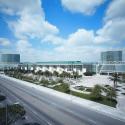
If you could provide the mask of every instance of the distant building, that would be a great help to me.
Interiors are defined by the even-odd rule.
[[[95,73],[96,73],[96,67],[97,63],[91,62],[84,62],[83,64],[83,68],[87,69],[86,70],[86,72]]]
[[[102,52],[101,55],[101,61],[98,66],[98,72],[101,73],[109,73],[107,74],[112,73],[125,73],[125,62],[122,61],[122,51],[105,51],[107,52]]]
[[[122,61],[122,51],[105,51],[107,52],[102,52],[101,55],[101,61],[102,63],[111,62],[117,62]]]
[[[44,72],[47,71],[49,71],[53,73],[55,71],[59,72],[57,73],[62,73],[64,71],[69,73],[78,72],[78,74],[82,75],[86,72],[92,73],[96,73],[96,67],[97,63],[84,62],[84,63],[80,61],[50,61],[48,62],[44,62],[30,63],[28,62],[24,63],[20,63],[19,68],[23,70],[32,70],[36,71],[36,72],[40,70]]]
[[[83,67],[83,63],[80,61],[52,61],[48,62],[44,62],[30,63],[23,63],[18,66],[22,69],[32,70],[39,71],[37,70],[45,71],[47,70],[51,72],[57,71],[59,73],[63,72],[63,71],[71,73],[74,71],[75,72],[77,72],[82,75],[85,71],[86,73],[86,69],[84,68]]]
[[[5,68],[9,69],[8,68],[18,67],[18,65],[20,62],[20,54],[9,54],[1,53],[0,56],[0,69],[7,69]]]
[[[0,62],[9,64],[12,63],[20,63],[20,54],[0,54]]]

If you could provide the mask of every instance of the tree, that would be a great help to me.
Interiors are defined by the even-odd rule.
[[[109,99],[112,100],[115,98],[116,98],[116,92],[114,88],[110,87],[108,87],[106,94]]]
[[[46,87],[50,84],[48,80],[47,79],[43,79],[39,82],[43,83],[41,84]]]
[[[65,71],[63,71],[60,75],[60,77],[69,77],[70,79],[71,75],[71,74]]]
[[[50,71],[46,70],[43,74],[47,77],[52,76],[52,73]]]
[[[59,74],[56,70],[55,72],[54,70],[53,75],[58,77],[59,75]]]
[[[125,74],[122,74],[122,81],[125,82]]]
[[[67,74],[64,70],[60,75],[60,77],[66,77],[67,75]]]
[[[96,100],[94,101],[98,100],[101,100],[102,99],[101,90],[101,86],[97,85],[95,85],[90,95],[91,95],[92,100]]]
[[[31,72],[34,76],[35,73],[34,69],[33,71],[32,69]]]
[[[76,79],[80,77],[80,76],[77,71],[75,73],[73,70],[73,77]]]
[[[4,107],[0,108],[0,125],[7,125],[5,124],[9,125],[12,125],[13,124],[22,117],[26,114],[26,112],[23,106],[22,106],[18,104],[14,104],[12,105],[6,105],[6,107]]]
[[[117,73],[115,73],[111,76],[113,77],[114,87],[116,90],[117,83],[119,76]]]

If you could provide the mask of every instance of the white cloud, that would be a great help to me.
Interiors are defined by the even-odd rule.
[[[54,56],[53,52],[45,51],[42,50],[37,48],[34,48],[32,44],[27,40],[19,40],[18,42],[17,40],[16,48],[16,52],[17,52],[21,54],[21,61],[28,61],[29,63],[29,61],[33,62],[42,61],[54,60],[55,54]]]
[[[72,46],[70,46],[70,47],[65,45],[57,48],[56,49],[56,53],[58,53],[58,56],[56,56],[58,59],[63,60],[79,60],[87,62],[89,61],[93,62],[91,61],[96,61],[98,60],[99,62],[100,58],[100,52],[106,50],[106,48],[99,46],[98,47],[96,46],[91,45],[77,46],[76,47]],[[62,56],[59,56],[60,55]]]
[[[119,9],[122,5],[117,3],[117,6],[114,6],[115,1],[122,3],[121,0],[116,0],[112,1],[106,12],[104,26],[103,24],[102,28],[98,29],[97,32],[93,30],[87,30],[83,28],[79,29],[75,32],[71,34],[69,34],[67,38],[63,38],[59,36],[59,29],[55,26],[50,23],[46,20],[45,19],[45,15],[43,9],[41,8],[41,4],[42,4],[40,0],[36,0],[34,4],[34,0],[20,0],[22,1],[14,0],[4,0],[0,0],[0,11],[7,14],[17,16],[16,20],[14,20],[8,21],[9,26],[12,31],[18,40],[17,39],[16,49],[21,55],[21,60],[26,61],[33,61],[33,62],[37,61],[60,60],[76,60],[91,61],[95,61],[100,59],[100,52],[108,49],[112,49],[111,45],[114,44],[118,44],[121,42],[125,41],[125,28],[124,30],[125,24],[125,19],[123,15],[123,9]],[[81,0],[62,0],[62,2],[63,6],[73,12],[80,12],[87,15],[91,14],[95,12],[97,6],[101,5],[105,0],[87,0],[89,1]],[[33,46],[31,42],[30,43],[30,39],[33,39],[36,38],[43,42],[50,42],[55,45],[56,44],[55,48],[50,51],[39,49]],[[105,44],[110,46],[106,48],[103,46],[101,46]],[[115,9],[110,9],[113,8]],[[117,11],[112,11],[115,10]]]
[[[28,13],[36,14],[36,13],[44,16],[44,14],[43,10],[40,5],[42,4],[40,0],[35,0],[35,3],[34,0],[19,0],[21,1],[15,0],[10,0],[12,1],[8,0],[0,0],[0,11],[3,11],[1,12],[11,15],[16,15],[14,14],[19,15],[23,12],[21,11],[24,11]]]
[[[6,38],[0,38],[0,46],[9,46],[10,45],[10,41]]]
[[[119,14],[116,14],[117,16],[109,16],[113,14],[110,12],[109,11],[112,7],[115,1],[112,1],[106,13],[105,18],[106,19],[104,25],[99,29],[95,32],[94,30],[87,30],[83,28],[79,29],[75,32],[71,34],[65,39],[56,35],[59,33],[58,29],[53,30],[53,24],[52,26],[52,30],[48,30],[51,31],[52,31],[52,33],[48,32],[42,32],[46,34],[39,34],[40,32],[33,29],[27,28],[25,28],[30,30],[25,32],[28,33],[30,33],[31,36],[32,33],[32,37],[36,37],[43,36],[45,37],[41,40],[44,41],[49,41],[53,43],[54,44],[60,44],[53,50],[50,51],[52,52],[38,50],[33,48],[32,44],[28,45],[23,43],[24,46],[28,46],[21,52],[25,52],[24,55],[23,53],[24,57],[26,52],[30,57],[30,55],[36,55],[33,57],[37,60],[74,60],[93,61],[100,60],[100,52],[103,51],[113,49],[112,46],[112,45],[117,44],[117,46],[120,42],[124,42],[125,38],[125,28],[124,30],[125,25],[125,21],[124,17],[118,16]],[[117,3],[117,5],[113,12],[114,14],[117,10],[117,8],[120,8],[120,4]],[[33,25],[36,23],[34,22],[30,19],[31,20],[30,24]],[[39,27],[39,21],[37,22],[38,26],[36,24],[35,27],[38,27]],[[103,46],[105,44],[110,46],[106,47]],[[95,12],[92,10],[90,11],[88,11],[90,15],[90,12]],[[116,47],[116,49],[121,49],[117,47]],[[124,10],[121,10],[121,14],[123,11]],[[18,50],[21,50],[21,48],[19,49],[18,47]],[[43,18],[44,22],[46,21]],[[24,22],[28,22],[26,21],[21,21]],[[26,34],[27,36],[30,34]],[[120,13],[120,10],[118,10],[119,12]],[[86,13],[87,14],[87,11],[85,11]],[[121,0],[118,1],[121,2]],[[24,27],[26,27],[25,24]],[[46,31],[45,28],[44,31]],[[42,57],[41,58],[41,59],[38,58]],[[37,20],[41,20],[39,19],[38,19]],[[21,44],[20,47],[22,44],[21,42]],[[36,33],[37,31],[37,35]]]
[[[48,35],[49,34],[55,35],[56,34],[59,32],[57,28],[46,21],[41,19],[41,16],[39,15],[33,15],[24,13],[18,21],[9,22],[9,25],[12,31],[14,31],[16,37],[19,38],[27,38],[25,37],[32,38],[37,38],[42,39]]]
[[[28,60],[35,62],[33,61],[39,61],[56,60],[79,60],[90,61],[99,59],[99,56],[96,55],[99,55],[102,48],[96,48],[93,44],[94,36],[93,31],[88,31],[84,29],[80,29],[74,33],[70,34],[67,39],[62,39],[64,40],[63,44],[61,44],[55,48],[50,51],[46,51],[38,49],[33,47],[31,43],[26,40],[18,40],[16,48],[17,48],[17,52],[21,53],[22,57],[21,59],[25,61],[29,61]],[[98,56],[96,57],[96,59],[94,55]],[[91,53],[92,51],[93,53],[93,54]],[[51,40],[51,37],[50,38]]]
[[[95,39],[96,42],[99,43],[105,43],[114,44],[114,43],[118,44],[125,41],[125,15],[124,10],[125,4],[125,0],[113,0],[110,4],[106,12],[106,14],[104,18],[105,23],[104,23],[103,27],[96,32],[97,34],[97,35]]]
[[[74,13],[76,12],[86,14],[84,15],[89,15],[93,14],[98,6],[104,3],[105,0],[61,0],[62,4],[64,7],[65,8]]]
[[[60,45],[65,43],[66,41],[67,40],[59,36],[53,35],[49,34],[51,35],[47,35],[42,41],[43,42],[50,42],[54,44],[55,45]]]
[[[62,45],[66,44],[68,46],[77,46],[86,45],[90,44],[94,42],[94,31],[92,30],[89,31],[84,29],[78,29],[77,31],[71,34],[66,38],[65,39],[61,37],[52,35],[48,35],[45,39],[42,40],[45,41],[53,41],[54,44]]]
[[[94,45],[94,40],[95,36],[94,35],[94,31],[90,30],[91,31],[83,29],[78,29],[77,31],[69,35],[67,39],[64,40],[66,41],[54,50],[56,50],[62,52],[63,51],[70,50],[72,48],[74,50],[76,51],[74,52],[81,51],[79,49],[82,47],[87,46],[91,44],[92,45]]]
[[[47,21],[46,22],[45,17],[43,9],[41,7],[41,0],[20,0],[22,1],[14,0],[1,0],[0,5],[1,9],[0,10],[1,11],[4,13],[11,15],[13,15],[17,16],[16,20],[14,20],[8,21],[8,24],[13,33],[15,34],[16,38],[21,39],[30,38],[28,39],[36,38],[40,39],[42,42],[42,38],[43,39],[49,35],[54,35],[53,37],[59,33],[59,32],[58,28]]]
[[[93,61],[99,60],[100,55],[99,57],[101,50],[104,48],[95,46],[95,42],[94,40],[95,36],[94,35],[94,31],[90,30],[91,31],[83,29],[79,29],[74,33],[70,34],[68,38],[67,38],[65,43],[63,45],[59,46],[54,50],[60,55],[62,56],[60,57],[56,56],[60,59],[69,60],[77,60],[90,61],[94,60]]]
[[[125,11],[124,7],[125,9],[125,0],[113,0],[109,6],[106,12],[106,15],[105,20],[108,20],[116,18],[125,18],[125,14],[124,9]]]
[[[100,60],[100,53],[101,51],[112,50],[125,50],[125,47],[119,47],[120,43],[121,43],[125,42],[125,14],[124,12],[125,0],[113,0],[107,9],[106,14],[104,18],[104,22],[105,21],[102,27],[95,32],[92,30],[80,29],[78,30],[74,33],[70,35],[69,36],[66,43],[61,46],[56,48],[56,50],[64,56],[65,55],[69,58],[81,59],[84,61],[92,61]],[[67,3],[70,3],[65,6],[68,6],[69,4],[69,7],[75,7],[75,4],[79,4],[75,0],[74,5],[69,1],[67,0]],[[115,48],[111,47],[115,44]],[[72,8],[67,8],[70,9]],[[81,5],[82,7],[82,4]]]
[[[93,43],[94,41],[94,33],[91,29],[91,31],[88,31],[84,29],[79,29],[74,33],[69,35],[67,42],[68,40],[68,44],[75,45],[79,45],[79,46]]]
[[[115,20],[106,22],[106,24],[101,28],[103,29],[99,29],[97,32],[98,36],[103,38],[99,40],[101,41],[99,42],[107,42],[105,43],[111,42],[108,44],[116,42],[114,43],[117,43],[124,42],[125,40],[125,19],[117,19],[119,20]]]

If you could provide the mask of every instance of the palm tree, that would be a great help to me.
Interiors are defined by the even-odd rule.
[[[71,76],[71,74],[65,71],[63,71],[62,74],[63,78],[64,77],[70,78]]]
[[[64,77],[63,78],[67,76],[67,72],[63,71],[60,75],[60,77]]]
[[[108,88],[106,93],[108,98],[111,100],[114,100],[112,99],[116,98],[116,92],[114,88],[110,87]]]
[[[75,71],[77,72],[73,71],[73,76],[76,80],[79,76],[79,75],[77,71]]]
[[[70,78],[71,78],[71,73],[67,73],[67,77]]]
[[[115,73],[111,76],[113,76],[114,87],[116,90],[117,83],[119,76],[119,74]]]
[[[53,75],[58,77],[59,75],[59,74],[56,70],[55,72],[54,70]]]
[[[50,71],[46,70],[43,74],[47,77],[52,76],[52,73]]]

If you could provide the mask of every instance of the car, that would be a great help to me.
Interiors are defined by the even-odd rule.
[[[4,74],[4,72],[2,71],[0,71],[0,74]]]
[[[13,104],[17,105],[21,103],[20,102],[16,102]]]
[[[21,119],[23,120],[27,119],[27,116],[22,116]]]

